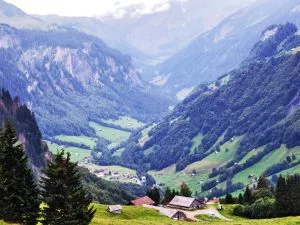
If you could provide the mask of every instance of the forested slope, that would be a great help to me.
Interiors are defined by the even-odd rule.
[[[173,112],[149,132],[149,140],[143,145],[128,146],[121,156],[120,162],[125,165],[146,170],[158,170],[176,164],[176,170],[181,171],[194,162],[202,160],[223,150],[228,152],[230,143],[235,145],[232,157],[227,158],[220,164],[216,166],[211,164],[209,178],[215,178],[205,189],[209,189],[226,180],[230,180],[235,174],[253,165],[271,152],[284,146],[291,149],[300,145],[300,56],[299,50],[300,40],[296,26],[289,24],[271,26],[262,33],[261,40],[254,46],[249,57],[239,69],[230,72],[209,85],[200,85],[191,95],[175,108]],[[271,175],[299,164],[297,157],[292,162],[280,163],[267,169]],[[263,149],[252,155],[248,155],[253,149]],[[244,163],[238,163],[243,159]]]

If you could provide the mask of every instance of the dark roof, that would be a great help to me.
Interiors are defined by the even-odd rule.
[[[151,205],[155,203],[152,199],[147,196],[131,201],[132,204],[136,206],[149,205]]]

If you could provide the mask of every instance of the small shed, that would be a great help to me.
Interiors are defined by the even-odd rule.
[[[185,213],[179,210],[175,210],[164,208],[160,208],[162,209],[159,209],[160,214],[167,216],[172,219],[177,220],[187,220],[187,217]]]
[[[206,205],[204,201],[201,201],[195,198],[179,196],[175,196],[169,204],[170,207],[180,209],[187,210],[191,210],[202,209],[206,207]]]
[[[114,206],[110,206],[106,209],[111,213],[116,214],[121,214],[122,212],[122,206],[120,205],[112,205]]]
[[[154,205],[155,203],[152,199],[147,196],[146,196],[139,198],[131,201],[131,204],[135,206],[151,205]]]

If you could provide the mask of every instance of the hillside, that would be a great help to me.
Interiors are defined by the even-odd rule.
[[[13,122],[16,128],[19,138],[24,145],[29,161],[36,173],[39,173],[38,169],[45,166],[45,160],[48,154],[48,149],[46,145],[42,140],[42,136],[36,121],[34,115],[26,106],[21,104],[19,98],[12,98],[8,91],[4,89],[0,89],[0,124],[3,125],[5,118],[10,118]]]
[[[152,82],[162,87],[176,97],[181,100],[199,83],[211,82],[223,74],[233,69],[238,67],[241,62],[248,56],[252,47],[257,41],[260,36],[260,32],[265,28],[273,24],[292,22],[299,26],[299,0],[260,0],[226,18],[219,23],[216,27],[209,31],[196,37],[188,46],[178,53],[171,57],[161,64],[157,66],[157,77]]]
[[[167,185],[177,186],[183,181],[187,182],[195,192],[206,194],[215,192],[222,196],[226,190],[230,192],[240,189],[248,183],[253,183],[259,174],[265,172],[270,176],[289,169],[296,170],[300,163],[299,159],[300,155],[299,148],[300,144],[299,131],[300,113],[299,109],[300,65],[300,55],[299,51],[300,41],[296,26],[290,23],[283,25],[273,25],[264,30],[261,36],[261,40],[254,46],[249,57],[240,68],[230,72],[209,85],[200,85],[193,93],[174,109],[172,113],[150,131],[146,142],[142,145],[128,145],[118,161],[123,165],[146,171],[151,169],[151,173],[157,181]],[[257,165],[256,170],[252,167]]]
[[[71,29],[56,29],[51,31],[21,30],[5,25],[0,25],[0,52],[1,56],[0,65],[0,85],[16,93],[35,113],[41,129],[44,134],[51,136],[62,134],[75,135],[87,134],[91,136],[95,132],[88,126],[89,122],[129,115],[141,120],[150,121],[158,117],[167,110],[168,102],[157,90],[141,80],[138,74],[132,65],[130,57],[108,47],[99,39]]]

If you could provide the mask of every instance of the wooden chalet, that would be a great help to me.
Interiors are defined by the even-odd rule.
[[[169,204],[169,207],[178,209],[187,210],[193,210],[202,209],[206,207],[206,205],[204,201],[201,201],[195,198],[179,196],[175,196]]]
[[[110,206],[106,209],[111,213],[116,214],[121,214],[122,212],[122,206],[120,205],[115,205],[114,206]]]
[[[139,198],[131,201],[131,204],[135,206],[151,205],[154,205],[155,203],[152,199],[147,196],[146,196]]]

